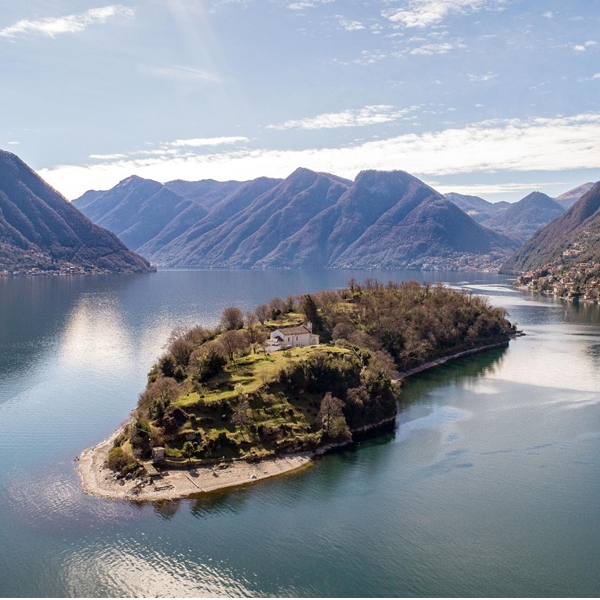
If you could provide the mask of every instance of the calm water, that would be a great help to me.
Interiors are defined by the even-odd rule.
[[[0,596],[192,596],[196,595],[395,596],[599,596],[600,587],[600,314],[598,307],[562,304],[512,291],[501,277],[489,275],[350,272],[232,272],[166,271],[144,276],[0,280]],[[505,306],[528,335],[511,343],[507,351],[494,351],[441,368],[406,385],[395,433],[323,460],[307,472],[199,500],[143,505],[90,498],[81,493],[73,459],[81,450],[102,440],[126,419],[144,385],[146,373],[174,325],[215,324],[226,305],[250,308],[275,296],[343,286],[350,276],[400,280],[408,278],[440,279],[489,296],[494,304]]]

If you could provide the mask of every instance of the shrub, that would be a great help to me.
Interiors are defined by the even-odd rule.
[[[110,450],[107,457],[106,466],[112,470],[125,474],[125,473],[133,471],[138,465],[138,463],[124,451],[122,447],[118,446]]]

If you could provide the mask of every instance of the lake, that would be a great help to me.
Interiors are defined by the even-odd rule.
[[[575,305],[513,290],[505,277],[489,274],[338,271],[175,271],[144,275],[0,279],[0,596],[15,596],[600,596],[600,311],[596,305]],[[127,418],[144,386],[147,371],[163,349],[170,331],[178,325],[216,324],[224,307],[234,305],[248,310],[273,297],[344,286],[351,276],[357,279],[443,281],[489,297],[494,305],[504,306],[527,335],[511,342],[510,347],[459,360],[417,377],[405,385],[395,431],[323,459],[308,471],[208,497],[152,505],[98,499],[82,494],[74,460],[81,450],[105,439]]]

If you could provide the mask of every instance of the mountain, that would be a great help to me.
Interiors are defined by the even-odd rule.
[[[213,180],[205,180],[194,182],[179,180],[174,180],[165,184],[165,186],[179,195],[202,204],[206,208],[212,208],[219,202],[233,193],[245,183],[241,182],[235,181],[220,182]]]
[[[202,205],[176,193],[161,183],[132,175],[107,192],[91,194],[88,192],[72,203],[97,224],[110,230],[132,249],[137,251],[160,234],[168,227],[171,232],[171,239],[184,231],[192,224],[208,215],[208,210]]]
[[[554,200],[566,209],[570,208],[576,202],[587,192],[594,186],[594,182],[587,182],[560,195]]]
[[[459,208],[469,215],[472,219],[479,223],[489,218],[500,209],[510,205],[506,202],[492,203],[477,196],[468,195],[456,193],[447,193],[444,196]]]
[[[416,178],[402,171],[385,172],[377,171],[365,171],[360,173],[338,200],[307,222],[305,226],[280,244],[275,250],[255,264],[259,267],[274,267],[281,263],[291,267],[324,265],[337,268],[399,268],[404,267],[425,268],[432,260],[458,258],[462,255],[489,255],[518,245],[512,240],[480,226],[443,196]]]
[[[297,232],[313,217],[335,202],[348,187],[351,182],[332,175],[314,172],[307,169],[298,169],[283,181],[261,178],[240,189],[230,198],[220,203],[210,215],[189,232],[164,248],[157,256],[171,266],[200,266],[248,268],[255,266],[258,261],[277,249],[278,245]],[[283,261],[276,261],[276,266],[292,266]]]
[[[116,233],[138,251],[159,265],[173,267],[233,268],[352,267],[421,267],[445,265],[455,267],[459,260],[463,266],[483,265],[500,259],[519,245],[515,240],[479,225],[451,202],[421,181],[402,171],[385,172],[367,171],[360,173],[354,182],[329,174],[299,168],[285,179],[260,178],[247,182],[177,181],[164,184],[131,176],[107,192],[88,192],[75,202],[87,215]],[[160,212],[154,204],[167,204]]]
[[[582,261],[591,260],[595,262],[600,261],[600,182],[598,182],[569,209],[562,215],[541,229],[516,252],[502,267],[502,271],[513,272],[529,270],[540,268],[552,263],[560,262],[569,257],[577,257]]]
[[[79,272],[86,271],[141,272],[152,270],[147,261],[127,248],[115,235],[97,226],[44,181],[16,155],[0,150],[0,270],[14,271],[19,270],[57,271],[66,270]]]
[[[547,195],[539,192],[532,192],[521,200],[501,208],[493,215],[482,221],[483,225],[496,231],[510,235],[522,242],[526,241],[539,229],[565,212],[564,208]]]

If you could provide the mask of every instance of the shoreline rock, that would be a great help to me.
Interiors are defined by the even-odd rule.
[[[250,463],[243,460],[229,461],[227,469],[220,469],[215,464],[189,469],[170,469],[163,471],[160,479],[153,483],[145,478],[132,480],[117,479],[114,472],[104,466],[108,453],[113,446],[115,439],[129,423],[129,419],[108,438],[100,443],[83,451],[77,459],[79,472],[82,482],[84,492],[97,497],[141,502],[171,500],[186,498],[230,488],[240,487],[266,479],[292,473],[314,465],[314,459],[336,450],[351,446],[354,441],[322,446],[311,453],[288,455],[255,463]],[[400,374],[394,381],[400,384],[407,378],[455,359],[489,350],[509,346],[509,340],[470,349],[426,363],[420,366]],[[377,423],[363,427],[352,433],[363,433],[380,428],[395,421],[396,415]]]
[[[84,492],[97,497],[123,500],[150,501],[173,500],[244,485],[310,467],[314,463],[310,454],[290,455],[257,463],[249,463],[245,461],[232,461],[226,469],[217,469],[214,465],[180,470],[170,469],[163,471],[161,478],[152,483],[142,477],[134,480],[117,479],[114,472],[104,466],[108,453],[112,447],[114,440],[122,431],[126,423],[111,436],[99,444],[83,451],[78,458],[78,471],[82,481]]]

